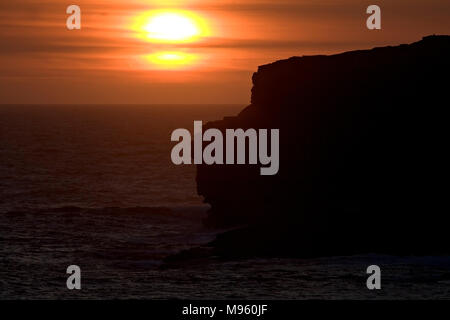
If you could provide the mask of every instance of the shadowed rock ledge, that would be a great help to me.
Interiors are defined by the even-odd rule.
[[[328,56],[314,56],[294,57],[259,67],[253,78],[251,104],[236,116],[208,123],[205,128],[280,128],[280,170],[276,176],[260,176],[258,165],[197,165],[198,192],[211,207],[206,224],[218,226],[241,226],[236,230],[222,234],[210,245],[215,255],[281,255],[310,256],[367,252],[437,253],[448,252],[448,206],[447,202],[448,162],[448,128],[450,36],[430,36],[411,44],[349,52]]]

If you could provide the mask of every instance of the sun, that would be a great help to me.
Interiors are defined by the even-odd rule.
[[[137,17],[133,26],[133,29],[138,32],[140,36],[154,42],[167,42],[172,43],[187,42],[191,42],[203,36],[208,35],[209,31],[203,19],[190,11],[176,10],[156,10],[147,12]]]
[[[200,34],[200,29],[196,26],[195,22],[190,19],[189,18],[176,13],[166,13],[155,16],[151,19],[148,24],[144,26],[144,30],[148,33],[148,37],[152,39],[175,41],[185,40],[190,39]]]

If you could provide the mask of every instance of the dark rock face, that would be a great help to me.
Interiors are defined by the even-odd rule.
[[[214,244],[218,251],[247,253],[305,255],[338,254],[375,251],[399,251],[410,253],[448,251],[448,205],[447,201],[448,129],[450,36],[430,36],[412,44],[350,52],[329,56],[315,56],[295,57],[259,67],[254,75],[251,103],[239,115],[208,123],[206,128],[280,128],[280,170],[275,176],[260,176],[259,165],[197,165],[198,193],[212,206],[206,223],[218,225],[244,225],[248,227],[219,236]]]

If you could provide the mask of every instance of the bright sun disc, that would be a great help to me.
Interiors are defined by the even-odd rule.
[[[148,32],[148,37],[150,38],[162,40],[171,40],[175,41],[180,40],[185,40],[199,35],[200,32],[196,25],[189,18],[182,16],[178,14],[171,13],[167,13],[155,17],[150,20],[148,24],[143,29]]]
[[[172,11],[154,11],[148,12],[138,17],[134,26],[135,30],[148,39],[158,42],[186,42],[191,41],[199,37],[207,35],[208,31],[206,26],[201,18],[188,11]]]

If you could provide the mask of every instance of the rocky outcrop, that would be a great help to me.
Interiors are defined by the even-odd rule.
[[[208,123],[206,128],[280,128],[280,170],[276,176],[260,176],[258,165],[197,165],[198,193],[212,206],[206,223],[216,225],[245,225],[240,229],[220,236],[213,244],[218,252],[267,253],[278,253],[282,252],[313,255],[367,251],[429,252],[446,250],[448,205],[446,199],[448,155],[448,108],[450,36],[430,36],[412,44],[349,52],[328,56],[311,56],[295,57],[259,67],[254,75],[251,102],[239,115]]]

